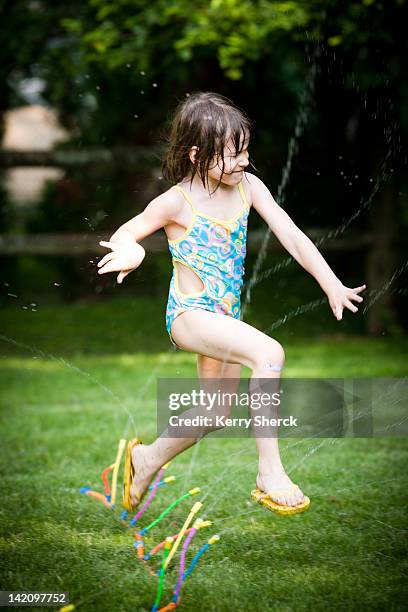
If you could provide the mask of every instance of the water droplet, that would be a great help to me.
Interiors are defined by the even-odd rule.
[[[38,305],[35,303],[31,303],[30,305],[31,307],[35,307]]]
[[[23,309],[27,310],[29,308],[26,306],[22,306]]]
[[[32,312],[37,312],[37,309],[33,308],[32,309],[31,308]]]
[[[139,92],[143,95],[145,93],[144,90],[142,90]]]
[[[55,282],[54,281],[54,286],[59,287],[60,287],[60,284]]]
[[[12,293],[8,293],[7,295],[11,297],[17,298],[18,296]]]
[[[139,116],[136,114],[132,115],[135,116],[133,117],[137,119]]]
[[[152,86],[156,88],[158,86],[157,83],[153,83]]]
[[[354,178],[357,179],[360,177],[357,175],[356,174]]]
[[[341,160],[343,159],[343,156],[339,155],[341,156],[338,156],[338,159]]]
[[[143,77],[145,75],[145,71],[140,71],[140,73]]]
[[[96,87],[97,90],[101,90],[101,88],[98,84]]]
[[[126,66],[128,68],[132,67],[131,66],[131,64],[127,63]]]
[[[320,172],[316,172],[316,175],[319,176],[320,176]]]

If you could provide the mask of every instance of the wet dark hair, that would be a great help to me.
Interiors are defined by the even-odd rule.
[[[199,92],[190,95],[178,104],[170,121],[170,132],[167,138],[167,149],[162,164],[162,173],[165,179],[173,183],[178,183],[191,173],[191,184],[197,172],[200,177],[205,189],[208,184],[207,176],[211,161],[215,157],[222,160],[221,177],[214,191],[219,187],[224,171],[224,147],[231,137],[237,155],[243,150],[245,141],[250,137],[253,128],[253,124],[246,114],[227,98],[219,94],[211,92]],[[193,164],[189,157],[189,151],[192,146],[197,146],[196,158],[197,163]],[[243,136],[241,148],[239,142]]]

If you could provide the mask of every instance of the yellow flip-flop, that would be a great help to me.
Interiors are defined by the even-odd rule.
[[[266,493],[257,488],[251,492],[251,496],[254,501],[272,511],[282,515],[291,515],[306,511],[310,505],[310,500],[306,495],[303,501],[295,506],[289,506],[277,503],[269,495],[276,496],[292,492],[293,490],[298,488],[296,484],[292,487],[284,489],[271,491],[270,494]]]
[[[124,477],[123,486],[123,505],[125,509],[131,512],[143,499],[144,495],[140,495],[134,484],[133,487],[135,493],[138,498],[138,502],[136,505],[132,505],[130,490],[133,481],[134,475],[134,469],[132,459],[132,452],[133,448],[139,444],[142,444],[141,440],[136,437],[129,441],[127,445],[126,453],[125,458]]]

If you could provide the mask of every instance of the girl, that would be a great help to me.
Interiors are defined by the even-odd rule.
[[[335,318],[342,320],[343,307],[357,313],[357,308],[351,301],[362,302],[363,298],[358,295],[365,287],[348,288],[337,278],[315,246],[276,202],[268,189],[258,177],[246,171],[249,161],[248,148],[252,126],[248,117],[228,99],[215,93],[205,92],[192,95],[178,105],[172,123],[168,150],[163,163],[163,176],[174,185],[150,202],[142,212],[118,228],[109,241],[100,241],[101,245],[112,250],[98,262],[99,274],[118,271],[117,282],[122,283],[124,278],[142,263],[146,252],[139,242],[160,228],[165,230],[174,267],[166,313],[166,326],[172,343],[182,350],[197,353],[197,368],[201,384],[207,378],[233,379],[232,387],[239,381],[242,364],[251,369],[252,390],[259,379],[273,379],[278,384],[284,362],[284,350],[278,342],[240,319],[240,293],[243,282],[247,221],[250,209],[254,207],[289,253],[313,276],[326,294]],[[265,438],[256,437],[259,459],[255,498],[272,510],[291,514],[308,508],[309,500],[287,475],[280,459],[277,435]],[[137,438],[129,442],[125,467],[124,504],[129,511],[140,503],[156,471],[173,457],[196,442],[197,437],[173,438],[161,436],[152,444],[143,446]]]

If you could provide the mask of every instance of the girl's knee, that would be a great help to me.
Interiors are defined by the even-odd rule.
[[[253,370],[262,373],[269,374],[273,372],[278,373],[282,371],[285,360],[285,353],[281,344],[274,340],[272,340],[259,348],[253,358]]]

